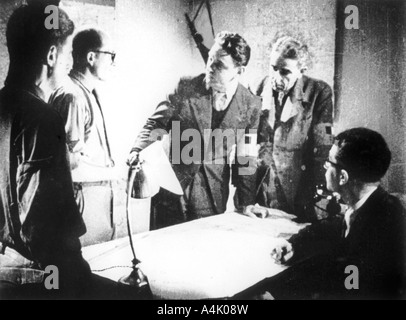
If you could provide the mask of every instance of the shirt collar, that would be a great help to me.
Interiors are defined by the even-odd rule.
[[[239,85],[239,83],[238,79],[234,79],[229,85],[227,88],[225,93],[227,97],[227,100],[229,100],[235,95]],[[220,92],[213,90],[213,94],[215,95],[219,93],[221,93]]]
[[[74,70],[73,69],[70,73],[70,77],[71,77],[75,79],[81,83],[85,88],[87,90],[91,93],[95,90],[95,86],[94,82],[87,77],[82,73],[78,71]]]
[[[235,95],[239,85],[239,82],[236,78],[230,85],[227,90],[226,93],[226,94],[229,100],[230,99]]]

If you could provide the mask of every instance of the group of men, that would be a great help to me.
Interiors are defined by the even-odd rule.
[[[300,269],[291,268],[281,282],[288,285],[272,284],[277,296],[299,297],[316,289],[322,298],[342,291],[345,279],[344,266],[348,261],[361,269],[363,297],[398,297],[403,293],[405,212],[399,201],[388,194],[379,186],[390,165],[391,153],[381,135],[368,129],[352,129],[333,138],[333,111],[332,90],[326,83],[306,76],[308,49],[302,42],[290,37],[282,37],[273,44],[270,65],[270,74],[254,93],[240,84],[240,79],[249,63],[252,49],[239,34],[223,32],[217,36],[210,51],[205,74],[195,78],[182,79],[175,92],[160,104],[139,135],[127,161],[132,166],[140,162],[140,153],[156,140],[156,132],[181,131],[172,136],[170,150],[189,150],[193,131],[201,136],[200,145],[192,149],[194,161],[169,154],[173,169],[184,191],[184,196],[177,196],[163,189],[153,200],[152,228],[159,228],[224,213],[230,196],[230,181],[236,188],[234,202],[237,212],[256,218],[258,208],[255,204],[288,212],[313,225],[276,249],[273,256],[282,263],[299,260],[310,251],[326,258],[311,262],[313,268],[299,263]],[[101,285],[93,279],[89,286],[90,270],[81,253],[81,246],[114,238],[112,180],[113,161],[97,82],[108,78],[116,56],[107,35],[93,28],[80,32],[70,42],[75,26],[63,10],[59,8],[59,28],[49,30],[43,25],[46,18],[42,2],[30,1],[12,14],[7,29],[7,40],[10,56],[9,74],[0,96],[1,163],[0,172],[0,288],[17,286],[15,279],[24,278],[23,285],[35,285],[43,279],[46,266],[57,265],[61,276],[61,286],[65,293],[74,295]],[[338,193],[348,206],[346,214],[317,221],[313,200],[315,186],[326,181],[329,191]],[[71,53],[73,57],[73,68],[70,72],[68,82],[64,81]],[[311,286],[297,285],[306,282],[297,275],[304,273],[312,280]],[[330,274],[333,280],[327,289],[321,285]]]

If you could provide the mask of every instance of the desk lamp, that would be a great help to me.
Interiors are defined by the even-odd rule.
[[[138,289],[139,291],[147,289],[149,284],[147,278],[139,268],[140,262],[137,258],[135,251],[133,237],[133,233],[130,216],[130,204],[131,198],[140,199],[145,199],[151,197],[150,185],[142,169],[142,164],[139,160],[137,165],[130,166],[128,177],[127,193],[126,210],[127,226],[129,237],[130,244],[134,259],[132,260],[133,265],[133,269],[132,273],[128,276],[124,277],[119,280],[119,283],[124,285],[133,287]]]

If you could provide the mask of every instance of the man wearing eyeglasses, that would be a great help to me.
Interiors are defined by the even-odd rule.
[[[339,194],[347,207],[345,215],[340,215],[315,223],[291,238],[288,242],[284,241],[275,247],[272,257],[279,262],[292,265],[292,268],[280,276],[271,287],[273,297],[293,299],[313,298],[378,299],[405,299],[406,290],[405,263],[406,241],[405,242],[406,222],[405,210],[399,200],[386,192],[381,186],[381,181],[388,171],[391,161],[391,153],[383,137],[378,133],[365,128],[356,128],[344,132],[337,136],[325,165],[325,176],[328,190]]]
[[[65,122],[65,128],[67,135],[67,143],[70,154],[70,161],[76,196],[77,203],[82,213],[88,232],[81,240],[84,246],[90,245],[111,240],[114,235],[113,202],[112,182],[114,178],[114,162],[112,158],[102,105],[96,88],[99,82],[108,80],[113,68],[116,55],[111,45],[109,38],[104,32],[94,29],[88,29],[78,33],[73,41],[73,68],[69,75],[67,83],[56,91],[51,98],[50,102],[62,116]]]

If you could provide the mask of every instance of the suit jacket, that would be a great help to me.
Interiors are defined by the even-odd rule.
[[[345,238],[346,223],[341,215],[331,219],[319,222],[303,230],[290,240],[293,246],[296,261],[309,256],[309,253],[325,254],[325,261],[330,261],[328,269],[316,265],[313,269],[316,274],[321,274],[323,279],[328,279],[332,285],[329,289],[331,295],[339,294],[344,297],[359,298],[393,298],[400,297],[401,293],[405,294],[405,274],[406,266],[405,262],[406,246],[406,219],[405,210],[398,199],[390,195],[380,187],[356,213],[348,237]],[[344,272],[347,266],[356,266],[359,270],[359,290],[347,291],[344,285],[345,279],[349,276]],[[312,274],[307,274],[308,280],[312,278]]]
[[[38,88],[27,89],[9,85],[0,92],[0,242],[14,249],[29,260],[34,261],[43,267],[50,265],[55,265],[61,268],[74,262],[77,257],[81,257],[81,246],[78,238],[86,232],[83,221],[77,209],[73,193],[72,180],[66,150],[64,129],[62,120],[56,112],[52,110],[50,106],[44,102],[42,94]]]
[[[257,91],[257,95],[262,96],[263,100],[263,111],[261,117],[259,129],[259,141],[261,148],[259,156],[260,162],[259,173],[260,177],[258,191],[259,201],[261,205],[284,210],[302,217],[308,217],[313,215],[313,207],[309,205],[315,190],[315,186],[325,182],[323,165],[328,156],[333,140],[332,132],[333,112],[332,90],[329,85],[322,81],[303,76],[296,84],[289,95],[283,110],[280,122],[276,116],[277,94],[273,91],[271,81],[267,78],[263,81]]]
[[[236,93],[229,106],[226,115],[219,128],[224,132],[228,129],[229,139],[216,139],[214,146],[210,144],[211,138],[213,100],[211,90],[207,90],[204,79],[204,74],[196,78],[181,80],[174,94],[170,95],[168,100],[159,105],[154,115],[150,118],[134,144],[133,151],[141,151],[151,143],[151,132],[157,129],[172,133],[171,138],[171,163],[184,191],[190,186],[197,173],[202,170],[207,178],[208,188],[207,192],[213,202],[207,205],[216,209],[217,213],[225,213],[229,195],[230,167],[228,159],[230,156],[231,146],[244,144],[244,134],[251,132],[256,140],[261,104],[260,99],[251,94],[248,90],[241,85],[238,86]],[[237,153],[236,162],[233,168],[233,182],[237,189],[236,200],[237,207],[255,204],[256,166],[256,155],[242,154],[244,148],[240,147]],[[182,136],[191,132],[190,129],[199,134],[195,141],[198,149],[202,149],[194,154],[197,160],[192,163],[186,163],[180,155],[190,143],[191,139],[184,142]],[[251,141],[255,146],[257,141]],[[220,164],[215,163],[220,160]]]

